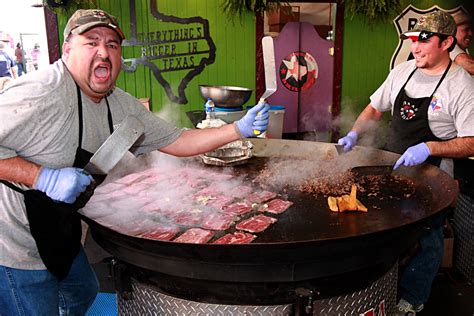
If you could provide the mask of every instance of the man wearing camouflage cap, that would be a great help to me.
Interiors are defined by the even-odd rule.
[[[383,83],[370,98],[371,101],[359,116],[349,133],[338,141],[347,151],[351,150],[356,144],[360,134],[369,130],[375,121],[380,121],[384,113],[390,111],[392,116],[389,135],[384,149],[401,154],[394,167],[396,169],[403,165],[408,167],[426,162],[438,166],[453,175],[452,159],[456,160],[454,166],[455,176],[464,177],[473,173],[463,164],[458,164],[458,159],[474,156],[474,81],[466,71],[451,61],[449,53],[455,46],[456,25],[451,15],[440,10],[425,16],[421,17],[413,29],[401,34],[401,39],[408,39],[412,41],[411,49],[414,59],[401,64],[394,68]],[[442,224],[444,214],[440,214],[430,230],[424,231],[419,241],[420,249],[403,272],[400,285],[400,301],[397,306],[397,315],[413,315],[422,309],[430,294],[432,282],[439,268],[443,254],[443,241]],[[473,179],[467,179],[469,184]]]
[[[83,169],[91,157],[120,123],[128,116],[134,116],[144,124],[144,132],[130,150],[135,156],[156,150],[179,157],[190,156],[210,151],[229,142],[253,135],[254,130],[264,131],[268,123],[268,104],[256,105],[240,121],[220,127],[199,130],[178,128],[150,112],[135,98],[115,86],[121,67],[121,44],[125,37],[115,18],[102,10],[78,10],[69,20],[65,28],[62,58],[54,64],[16,79],[0,92],[0,183],[0,276],[0,315],[84,315],[94,300],[98,290],[98,282],[81,245],[81,224],[77,211],[87,201],[82,194],[94,179]]]

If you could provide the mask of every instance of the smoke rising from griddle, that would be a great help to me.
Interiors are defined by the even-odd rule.
[[[231,175],[224,170],[217,172],[205,165],[195,158],[179,158],[156,151],[148,154],[135,157],[128,153],[110,173],[102,185],[97,188],[94,195],[88,203],[81,211],[81,213],[105,226],[125,234],[136,236],[153,232],[158,227],[162,230],[179,231],[178,225],[192,227],[195,223],[200,222],[214,212],[211,208],[212,203],[218,202],[215,197],[233,191],[246,184],[239,178]]]
[[[290,158],[273,158],[268,161],[265,168],[259,174],[254,181],[264,187],[274,191],[281,191],[288,187],[297,188],[309,179],[320,178],[341,173],[351,168],[354,165],[350,159],[350,154],[339,156],[335,153],[330,155],[315,153],[306,159]],[[327,183],[330,185],[330,176]],[[300,146],[305,146],[303,141]]]
[[[373,121],[367,122],[366,131],[359,136],[358,143],[357,145],[377,148],[381,150],[384,146],[387,138],[388,128],[388,121],[383,119],[379,122]],[[340,136],[343,137],[350,131],[360,113],[365,107],[365,106],[358,112],[353,111],[357,108],[355,101],[343,101],[341,105],[341,112],[339,116],[333,120],[333,128],[340,128]]]

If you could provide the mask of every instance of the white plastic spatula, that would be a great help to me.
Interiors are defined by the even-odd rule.
[[[266,90],[261,97],[258,104],[265,103],[267,98],[273,94],[277,90],[276,77],[275,59],[273,39],[271,36],[266,36],[262,38],[262,48],[264,65],[265,81]],[[259,135],[261,132],[258,130],[254,130],[254,135]],[[260,114],[258,112],[257,116]]]

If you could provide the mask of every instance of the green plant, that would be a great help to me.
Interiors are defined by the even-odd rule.
[[[266,11],[271,11],[275,10],[279,8],[283,1],[277,0],[272,1],[266,0],[223,0],[221,7],[224,13],[226,14],[232,19],[238,15],[241,19],[244,14],[249,12],[262,15]],[[287,3],[286,1],[283,3]]]
[[[400,0],[342,0],[345,6],[346,14],[348,13],[351,14],[351,18],[356,15],[363,16],[367,22],[372,23],[376,21],[386,21],[393,17],[393,13],[400,11]]]
[[[74,12],[79,9],[89,9],[97,7],[97,0],[43,0],[43,5],[47,7],[51,10],[59,14],[71,15]]]

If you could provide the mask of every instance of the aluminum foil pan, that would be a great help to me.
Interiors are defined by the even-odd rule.
[[[253,146],[251,142],[246,140],[238,140],[218,148],[216,150],[199,155],[205,164],[220,166],[230,166],[237,165],[245,163],[248,159],[252,157],[252,148]]]

